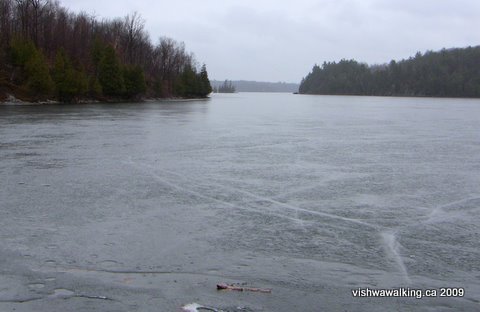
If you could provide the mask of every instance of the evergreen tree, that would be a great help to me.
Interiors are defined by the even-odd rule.
[[[28,61],[33,58],[36,53],[36,48],[32,41],[16,38],[12,40],[9,49],[10,61],[14,68],[11,79],[14,83],[21,84],[25,83],[27,78],[26,76],[25,67]]]
[[[127,97],[132,99],[137,98],[142,94],[144,94],[146,90],[146,86],[144,73],[142,69],[138,66],[130,67],[132,66],[128,66],[124,68],[125,93]]]
[[[64,49],[60,49],[56,56],[56,60],[54,70],[54,79],[56,86],[57,95],[60,101],[67,102],[73,101],[78,97],[84,95],[87,89],[87,80],[86,76],[84,72],[75,70],[70,60],[66,54]]]
[[[16,39],[11,41],[10,50],[11,61],[17,70],[13,76],[13,81],[24,86],[28,94],[34,99],[47,98],[51,93],[53,89],[53,82],[50,75],[47,62],[44,56],[35,46],[32,41],[28,40]]]
[[[10,52],[11,62],[14,66],[21,67],[25,66],[28,60],[34,55],[36,50],[35,46],[32,41],[20,39],[21,38],[16,38],[11,41],[10,47]]]
[[[125,91],[125,86],[122,69],[119,60],[113,47],[110,45],[105,48],[103,57],[100,61],[99,66],[99,81],[102,87],[103,93],[104,95],[118,97],[124,95]]]
[[[89,96],[93,98],[99,98],[102,96],[103,92],[102,86],[98,78],[94,75],[93,75],[89,77],[88,82],[88,88]]]
[[[201,89],[200,96],[206,96],[212,92],[212,87],[209,80],[207,71],[206,66],[204,63],[201,68],[200,75],[200,79]]]
[[[177,83],[175,90],[177,95],[184,97],[195,97],[198,93],[199,89],[199,85],[198,85],[196,72],[194,70],[191,66],[186,66],[183,71]]]
[[[25,65],[25,70],[27,77],[26,85],[28,90],[30,94],[36,98],[47,98],[52,93],[54,86],[52,79],[50,75],[48,66],[45,58],[41,52],[36,51],[33,55],[27,62]]]

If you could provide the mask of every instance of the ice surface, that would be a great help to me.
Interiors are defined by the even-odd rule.
[[[280,94],[215,95],[210,101],[0,107],[0,271],[7,279],[0,279],[0,310],[11,310],[23,300],[23,311],[82,310],[153,311],[175,311],[188,301],[218,307],[244,307],[246,311],[298,311],[339,310],[382,311],[475,310],[479,305],[480,275],[480,102],[476,100],[307,96]],[[465,287],[466,297],[413,300],[409,298],[360,300],[351,296],[351,290],[360,287],[382,288],[395,287],[426,288]],[[218,294],[214,288],[218,282],[243,283],[274,290],[270,295]]]

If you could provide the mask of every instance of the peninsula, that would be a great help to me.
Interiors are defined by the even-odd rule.
[[[184,44],[163,36],[156,45],[152,44],[144,27],[145,22],[138,13],[133,13],[125,17],[108,20],[100,20],[86,13],[73,13],[55,1],[44,0],[24,1],[5,0],[0,2],[0,101],[14,98],[29,102],[52,100],[63,102],[93,101],[137,101],[146,98],[205,98],[212,90],[205,65],[198,67],[193,54],[186,51]]]
[[[393,60],[388,64],[370,66],[353,60],[342,60],[338,62],[326,62],[321,66],[315,65],[312,70],[302,81],[299,88],[299,93],[306,94],[345,95],[401,96],[454,97],[467,97],[476,98],[480,97],[480,46],[463,48],[445,49],[436,52],[428,51],[423,54],[419,52],[414,56],[397,62]]]

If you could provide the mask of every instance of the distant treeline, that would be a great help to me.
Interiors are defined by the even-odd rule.
[[[461,49],[444,49],[438,52],[429,51],[422,55],[419,51],[414,57],[397,62],[392,60],[389,64],[369,66],[354,60],[342,60],[338,63],[334,62],[325,63],[321,66],[315,65],[312,70],[301,82],[299,92],[305,94],[357,95],[394,96],[420,96],[443,97],[480,97],[480,47],[470,47]]]
[[[263,82],[253,81],[237,80],[235,81],[231,81],[237,93],[238,92],[286,92],[290,93],[297,92],[299,87],[298,83],[273,82]],[[220,87],[224,82],[224,81],[211,80],[212,87]]]
[[[211,92],[211,88],[205,64],[199,68],[192,53],[186,52],[184,44],[163,36],[156,45],[151,43],[148,33],[144,29],[144,20],[136,12],[125,17],[111,20],[99,20],[84,12],[77,14],[70,12],[56,1],[44,0],[0,0],[0,100],[11,94],[18,98],[30,101],[56,99],[67,102],[83,99],[111,100],[138,99],[145,97],[205,97]]]

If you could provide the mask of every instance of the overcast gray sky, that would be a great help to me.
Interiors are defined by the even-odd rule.
[[[199,63],[206,63],[210,78],[219,79],[299,82],[310,70],[315,63],[321,64],[325,61],[337,61],[344,58],[370,63],[383,63],[413,56],[417,51],[438,50],[442,48],[474,46],[480,44],[480,0],[276,0],[173,0],[169,1],[141,0],[81,0],[60,0],[63,5],[75,12],[84,11],[100,17],[122,17],[137,10],[146,21],[146,28],[155,44],[160,36],[168,36],[185,43],[188,50],[194,53]]]

